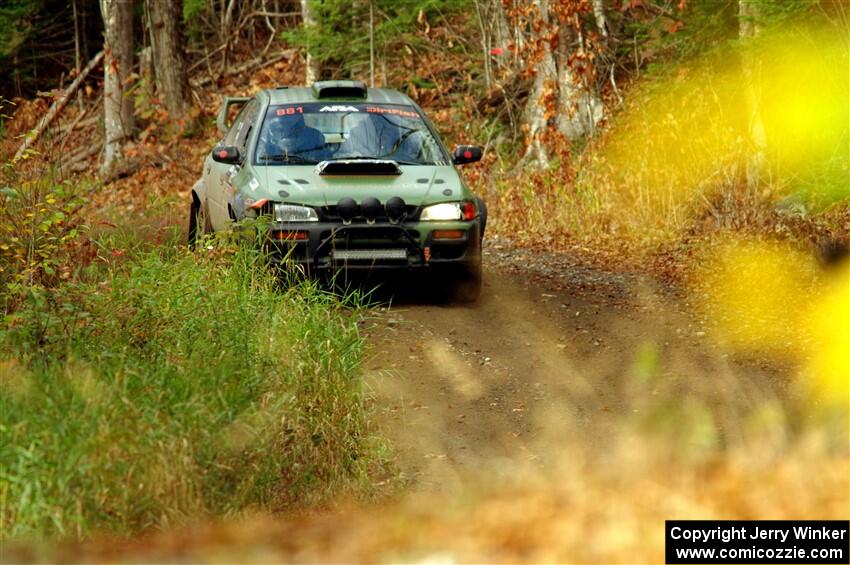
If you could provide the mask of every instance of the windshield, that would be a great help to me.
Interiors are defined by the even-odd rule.
[[[327,160],[362,159],[386,159],[409,165],[446,165],[446,158],[442,149],[419,112],[410,107],[398,105],[310,103],[271,106],[266,113],[255,154],[255,163],[268,165],[311,164]]]

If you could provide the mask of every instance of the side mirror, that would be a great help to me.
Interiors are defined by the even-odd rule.
[[[226,164],[239,164],[242,160],[242,156],[239,150],[236,146],[216,146],[212,152],[212,157],[214,161]]]
[[[453,164],[460,165],[480,161],[483,155],[483,149],[477,146],[467,145],[460,145],[455,147],[452,158]]]

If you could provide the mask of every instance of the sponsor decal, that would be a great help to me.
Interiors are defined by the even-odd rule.
[[[320,109],[319,112],[360,112],[357,108],[352,106],[338,105],[334,105],[330,106],[325,106]]]
[[[275,113],[278,116],[293,115],[297,113],[304,114],[303,107],[299,106],[297,107],[290,107],[277,109]]]
[[[366,113],[375,113],[382,114],[397,115],[405,117],[416,118],[421,118],[417,112],[398,108],[386,107],[378,107],[366,106]]]

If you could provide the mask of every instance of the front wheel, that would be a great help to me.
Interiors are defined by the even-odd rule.
[[[459,269],[452,282],[451,297],[454,302],[469,304],[475,303],[479,299],[482,285],[482,271],[481,254],[479,250],[474,259]]]
[[[193,195],[189,213],[189,222],[187,242],[190,248],[194,248],[199,241],[203,239],[205,235],[211,232],[211,227],[208,216],[206,213],[206,207]]]

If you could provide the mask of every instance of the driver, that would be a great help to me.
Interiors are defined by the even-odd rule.
[[[325,144],[325,138],[319,130],[306,125],[303,115],[299,114],[273,117],[268,126],[269,135],[266,140],[265,155],[288,154],[294,154],[310,158],[310,153],[322,150]]]
[[[375,115],[362,116],[361,121],[351,129],[348,136],[341,146],[337,154],[338,159],[348,156],[357,156],[405,160],[415,160],[421,150],[420,146],[421,142],[413,130],[399,126],[383,116]]]

